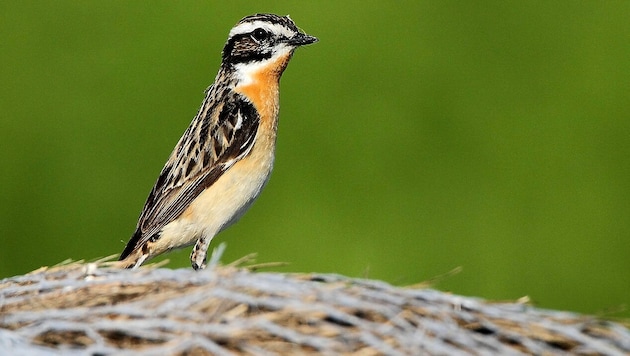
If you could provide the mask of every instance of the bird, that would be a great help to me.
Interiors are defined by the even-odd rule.
[[[118,259],[124,268],[137,268],[149,259],[168,251],[194,245],[189,259],[194,270],[205,269],[208,249],[212,239],[219,233],[240,219],[252,204],[268,181],[273,167],[278,124],[280,78],[297,48],[317,42],[317,38],[300,30],[289,16],[261,13],[244,17],[231,30],[222,51],[220,68],[213,83],[205,92],[205,97],[198,112],[172,151],[147,199],[134,232]]]

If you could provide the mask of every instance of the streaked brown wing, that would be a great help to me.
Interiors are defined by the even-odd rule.
[[[179,216],[202,191],[216,182],[233,164],[247,155],[254,143],[259,123],[259,116],[253,105],[241,95],[231,92],[221,106],[210,107],[208,95],[198,115],[193,121],[178,143],[162,171],[146,202],[139,219],[136,230],[119,259],[123,259],[135,249],[159,233],[162,228]]]

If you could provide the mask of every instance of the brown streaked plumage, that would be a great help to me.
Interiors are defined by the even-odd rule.
[[[120,257],[125,267],[137,267],[150,258],[170,250],[196,244],[190,257],[194,269],[204,268],[208,246],[214,236],[240,218],[256,198],[267,181],[273,167],[279,103],[279,80],[295,49],[300,46],[315,43],[317,39],[301,32],[289,18],[270,14],[257,14],[243,18],[231,31],[222,53],[222,64],[214,82],[206,92],[206,96],[198,113],[173,150],[146,202],[134,233]]]

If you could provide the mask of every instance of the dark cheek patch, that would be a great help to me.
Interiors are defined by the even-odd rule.
[[[257,43],[251,39],[250,34],[239,34],[241,35],[236,35],[229,39],[224,48],[223,53],[223,61],[232,64],[244,63],[256,61],[259,61],[270,58],[272,54],[270,49],[262,45]]]

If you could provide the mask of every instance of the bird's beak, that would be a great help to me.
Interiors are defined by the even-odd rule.
[[[288,40],[287,43],[294,46],[301,46],[310,44],[314,43],[318,41],[318,38],[300,32]]]

